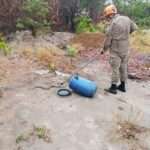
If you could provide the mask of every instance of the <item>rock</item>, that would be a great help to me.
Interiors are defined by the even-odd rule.
[[[26,31],[24,31],[23,35],[22,39],[23,37],[23,41],[29,41],[33,40],[32,32],[28,30]]]
[[[35,74],[42,75],[50,73],[49,72],[49,70],[38,70],[34,71]]]
[[[71,75],[69,74],[64,73],[57,71],[55,71],[56,75],[69,78]]]
[[[135,73],[130,73],[129,75],[128,73],[128,78],[134,80],[141,80],[140,76],[139,78]]]
[[[22,42],[23,41],[29,41],[33,40],[32,32],[28,30],[24,31],[16,31],[16,33],[14,37],[14,40]]]
[[[61,48],[68,44],[68,43],[74,36],[74,34],[72,33],[60,32],[56,32],[52,35],[49,35],[49,34],[43,37],[44,39],[45,40],[52,44],[55,44],[53,45],[57,46]]]

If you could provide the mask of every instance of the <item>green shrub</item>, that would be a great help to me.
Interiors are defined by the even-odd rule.
[[[77,49],[72,46],[68,45],[67,48],[67,52],[68,56],[73,57],[75,57],[77,53]]]
[[[148,28],[149,30],[150,24],[150,17],[146,17],[144,18],[137,18],[135,19],[138,25],[142,28]]]
[[[11,53],[11,49],[3,38],[4,37],[0,37],[0,51],[6,56],[10,54]]]
[[[100,32],[105,33],[106,26],[103,22],[96,24],[92,23],[92,19],[90,17],[86,16],[80,16],[82,17],[77,17],[75,21],[76,25],[76,31],[77,33],[88,32]]]
[[[96,32],[96,29],[92,23],[92,21],[90,17],[86,16],[79,16],[81,17],[77,17],[75,20],[76,27],[76,31],[77,33],[86,32]]]
[[[136,21],[137,25],[143,28],[148,28],[150,25],[150,4],[149,0],[145,1],[139,0],[134,0],[126,2],[123,0],[114,0],[114,2],[119,10],[118,11],[130,17],[131,18]]]
[[[28,0],[24,1],[23,7],[23,11],[24,15],[20,18],[17,21],[17,25],[15,26],[19,29],[31,29],[33,31],[37,31],[35,30],[39,29],[50,27],[50,21],[48,19],[49,10],[48,7],[48,2],[45,0]]]
[[[102,23],[104,22],[99,22],[101,23],[96,24],[95,29],[96,27],[96,30],[102,33],[105,33],[106,31],[106,24]]]

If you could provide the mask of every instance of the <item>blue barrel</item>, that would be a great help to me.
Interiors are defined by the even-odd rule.
[[[93,97],[95,95],[97,88],[96,84],[92,81],[91,81],[79,76],[80,75],[75,75],[73,76],[72,76],[69,82],[69,87],[76,93],[83,96],[88,97]]]

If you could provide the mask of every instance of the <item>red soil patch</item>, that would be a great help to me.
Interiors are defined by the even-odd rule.
[[[102,47],[104,42],[105,36],[104,34],[100,33],[83,33],[76,35],[71,41],[71,43],[76,44],[80,44],[85,48],[87,49],[92,48],[97,48],[95,49]]]

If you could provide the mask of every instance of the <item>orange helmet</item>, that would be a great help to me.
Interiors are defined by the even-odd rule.
[[[104,15],[105,17],[109,17],[110,15],[115,14],[117,13],[117,9],[115,5],[112,4],[108,6],[104,9]]]

